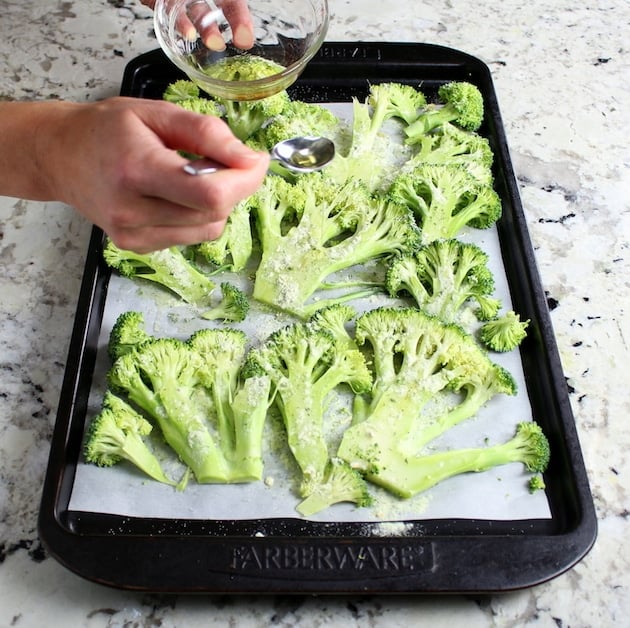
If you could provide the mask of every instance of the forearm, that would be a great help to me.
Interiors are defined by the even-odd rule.
[[[53,162],[55,158],[51,150],[54,143],[62,141],[59,130],[62,126],[62,122],[71,111],[80,105],[58,101],[44,102],[0,102],[0,195],[37,200],[60,200],[53,172],[61,165]]]

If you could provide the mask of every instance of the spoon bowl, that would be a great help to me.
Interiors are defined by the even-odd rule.
[[[335,155],[335,147],[333,142],[327,138],[321,137],[297,137],[278,142],[270,152],[271,160],[290,172],[297,173],[306,173],[319,171],[332,161]],[[206,158],[189,161],[184,167],[184,171],[192,175],[201,175],[210,174],[226,168],[224,165]],[[269,170],[274,170],[272,162]]]

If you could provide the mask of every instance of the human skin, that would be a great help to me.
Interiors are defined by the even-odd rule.
[[[117,97],[94,103],[83,104],[60,101],[26,102],[0,102],[0,194],[41,201],[61,201],[70,205],[106,232],[119,247],[145,253],[177,244],[184,245],[214,239],[219,236],[234,205],[257,189],[267,172],[269,155],[253,151],[236,139],[223,121],[215,117],[193,113],[167,102]],[[208,157],[225,165],[225,169],[208,176],[192,177],[182,170],[187,160],[179,154],[179,150]]]

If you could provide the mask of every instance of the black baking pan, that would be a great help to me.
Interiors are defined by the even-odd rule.
[[[486,117],[482,131],[490,140],[496,156],[496,187],[503,200],[503,215],[497,227],[513,305],[524,319],[530,319],[529,336],[520,350],[528,394],[534,413],[549,439],[553,456],[545,478],[550,518],[521,520],[457,519],[414,520],[404,537],[373,535],[353,523],[322,523],[296,519],[246,520],[150,519],[72,511],[69,506],[75,472],[80,456],[103,309],[107,296],[109,271],[101,259],[103,233],[95,227],[91,238],[56,420],[39,517],[40,536],[48,552],[70,570],[90,580],[120,588],[155,592],[222,593],[479,593],[507,591],[540,584],[568,570],[584,557],[596,540],[596,517],[544,293],[537,271],[490,72],[478,58],[447,48],[424,44],[372,43],[326,43],[290,91],[293,97],[314,102],[339,102],[366,97],[369,83],[391,81],[419,84],[428,96],[447,80],[466,80],[478,85],[485,99]],[[168,83],[183,77],[158,49],[133,59],[125,69],[121,91],[124,96],[159,99]]]

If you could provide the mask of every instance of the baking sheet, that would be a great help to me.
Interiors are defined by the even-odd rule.
[[[521,391],[527,391],[530,409],[550,440],[552,458],[545,476],[545,495],[524,495],[521,490],[493,491],[501,506],[496,509],[476,482],[490,480],[491,475],[456,478],[442,485],[438,499],[414,501],[412,516],[384,507],[377,521],[353,520],[357,513],[333,509],[335,521],[307,520],[285,515],[296,503],[281,499],[277,481],[258,494],[255,501],[245,501],[245,494],[218,503],[221,508],[230,503],[229,519],[219,519],[217,510],[201,520],[183,506],[176,519],[158,508],[164,486],[155,500],[141,500],[141,507],[151,503],[151,512],[122,515],[105,512],[104,504],[113,511],[132,512],[138,505],[108,502],[114,475],[99,498],[98,509],[77,501],[85,478],[81,453],[87,416],[95,411],[104,372],[102,354],[106,336],[117,311],[150,288],[119,284],[102,261],[103,232],[95,228],[90,242],[54,430],[39,517],[40,538],[51,556],[84,578],[119,588],[158,592],[283,593],[481,593],[513,590],[541,583],[568,570],[587,554],[597,537],[596,518],[544,292],[540,282],[490,72],[483,62],[463,52],[428,44],[326,42],[290,91],[298,99],[317,102],[348,102],[352,96],[365,98],[369,83],[394,80],[422,86],[429,93],[448,80],[469,80],[480,87],[486,104],[486,119],[482,131],[490,140],[496,155],[495,185],[504,203],[504,213],[491,240],[482,240],[482,248],[500,248],[506,283],[515,310],[531,321],[528,336],[520,349],[520,368],[504,364],[516,375]],[[160,98],[168,83],[183,77],[158,49],[131,60],[124,71],[121,92],[125,97]],[[503,466],[492,481],[515,487],[518,483]],[[157,334],[167,330],[163,320],[150,311],[148,319]],[[481,417],[467,424],[482,439]],[[498,440],[511,435],[507,426],[504,434],[491,430]],[[117,491],[132,490],[121,478]],[[267,509],[268,518],[259,519],[261,505]],[[157,488],[144,483],[142,495]],[[486,411],[498,412],[494,399]],[[243,504],[236,515],[233,504]],[[489,232],[476,232],[485,239]]]

